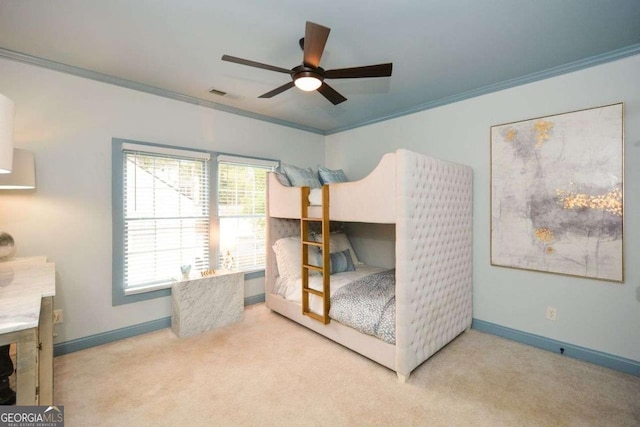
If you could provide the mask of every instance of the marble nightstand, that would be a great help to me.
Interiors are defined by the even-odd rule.
[[[244,317],[244,272],[230,272],[222,271],[210,276],[177,282],[172,285],[172,330],[178,337],[182,338],[217,329],[239,321]]]

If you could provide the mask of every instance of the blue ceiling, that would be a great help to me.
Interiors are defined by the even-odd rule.
[[[371,0],[329,1],[305,0],[237,1],[185,0],[69,0],[57,1],[23,0],[0,2],[0,57],[27,62],[156,94],[319,133],[328,134],[601,63],[640,52],[640,0],[459,0],[451,1]],[[221,55],[227,54],[289,69],[301,63],[302,53],[298,45],[307,20],[332,28],[320,65],[327,69],[393,62],[393,76],[386,78],[331,80],[331,85],[349,100],[335,107],[318,93],[304,93],[294,88],[269,100],[256,97],[289,81],[288,75],[221,61]],[[210,94],[210,87],[226,92],[225,96]]]

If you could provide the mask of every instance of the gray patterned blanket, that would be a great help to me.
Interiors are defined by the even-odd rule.
[[[330,318],[361,332],[377,337],[390,344],[395,344],[395,319],[396,315],[395,298],[395,268],[363,277],[337,290],[331,297]]]

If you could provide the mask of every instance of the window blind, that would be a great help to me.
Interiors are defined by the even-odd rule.
[[[124,275],[125,293],[166,287],[180,275],[180,265],[191,264],[194,270],[209,269],[209,189],[208,160],[204,153],[181,150],[159,151],[153,147],[141,146],[147,151],[143,151],[137,146],[123,145],[124,244],[125,248],[124,265]]]
[[[264,268],[266,261],[265,239],[266,227],[266,182],[267,172],[274,170],[279,164],[278,162],[232,156],[220,155],[218,159],[218,214],[220,234],[220,263],[224,266],[229,253],[233,260],[233,268],[243,271],[257,270]]]

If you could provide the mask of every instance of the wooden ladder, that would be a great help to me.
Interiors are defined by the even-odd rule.
[[[328,325],[330,321],[329,315],[330,305],[330,245],[329,196],[329,186],[325,184],[322,188],[322,213],[320,218],[312,218],[308,215],[310,187],[301,187],[301,239],[302,261],[302,314]],[[323,280],[323,290],[319,291],[309,287],[309,275],[310,271],[316,271],[321,272]],[[322,248],[322,267],[309,264],[309,248],[313,246]],[[311,222],[321,222],[322,237],[321,242],[312,241],[309,234],[309,226]],[[322,314],[318,314],[310,310],[309,298],[310,294],[315,295],[322,298],[323,304]]]

